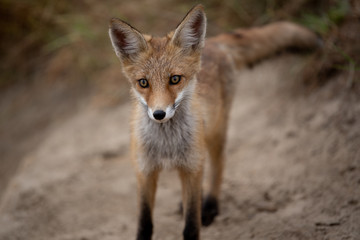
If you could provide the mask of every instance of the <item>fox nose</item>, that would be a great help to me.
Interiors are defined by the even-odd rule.
[[[156,110],[153,114],[154,118],[157,120],[162,120],[165,116],[166,114],[167,113],[161,110]]]

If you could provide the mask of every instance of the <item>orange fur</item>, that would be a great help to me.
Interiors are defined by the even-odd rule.
[[[234,82],[236,71],[242,67],[257,61],[287,47],[312,48],[317,46],[318,40],[315,34],[308,30],[295,24],[284,22],[276,23],[263,27],[246,30],[238,29],[231,33],[224,34],[208,39],[205,43],[206,19],[202,6],[198,5],[189,12],[176,30],[161,39],[142,34],[132,27],[119,19],[112,19],[109,32],[115,51],[122,63],[124,73],[130,81],[133,95],[131,130],[131,154],[137,174],[139,190],[140,210],[138,234],[137,239],[151,239],[152,231],[152,215],[158,172],[164,168],[177,168],[183,186],[183,206],[185,219],[184,239],[200,239],[200,224],[209,225],[218,213],[218,203],[224,165],[224,150],[229,112],[234,92]],[[201,183],[203,168],[203,162],[208,152],[210,159],[210,187],[205,196],[201,211]],[[174,75],[181,76],[181,81],[176,84],[168,82]],[[145,88],[139,84],[139,80],[144,80],[148,84]],[[155,116],[157,111],[162,112],[163,116],[159,117]]]

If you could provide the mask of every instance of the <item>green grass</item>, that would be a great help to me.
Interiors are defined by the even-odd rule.
[[[295,3],[300,3],[300,0],[207,0],[192,1],[188,0],[154,0],[150,3],[144,0],[135,0],[131,2],[112,0],[103,3],[95,0],[81,0],[74,2],[46,0],[35,0],[31,1],[23,0],[0,0],[0,34],[2,38],[0,49],[0,59],[4,64],[0,68],[0,86],[8,85],[20,79],[29,79],[29,72],[37,70],[38,66],[43,66],[46,61],[64,48],[69,48],[75,60],[69,72],[79,69],[87,74],[86,78],[94,73],[112,65],[115,60],[107,34],[108,18],[113,17],[120,17],[131,22],[134,26],[151,33],[155,30],[171,30],[164,27],[175,27],[176,23],[191,7],[200,2],[205,6],[210,26],[208,30],[209,36],[238,27],[244,27],[264,24],[276,20],[282,19],[278,14],[286,12],[286,8]],[[285,19],[297,18],[300,23],[324,35],[328,33],[343,20],[350,9],[348,0],[335,0],[334,4],[320,11],[313,6],[304,4],[293,12],[294,16],[285,16]],[[15,54],[13,46],[17,46],[19,53]],[[305,0],[304,3],[312,3],[312,0]],[[322,0],[329,3],[331,0]]]
[[[302,14],[302,15],[298,21],[303,25],[321,34],[321,35],[325,35],[329,33],[331,29],[335,27],[341,23],[349,12],[350,8],[348,0],[337,0],[337,2],[326,11],[321,14],[307,13]]]

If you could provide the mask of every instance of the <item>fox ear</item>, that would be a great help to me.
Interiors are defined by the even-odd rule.
[[[128,24],[121,20],[116,18],[112,18],[110,22],[109,35],[116,54],[121,60],[129,59],[132,60],[141,52],[147,48],[147,44],[146,41],[140,32]]]
[[[198,5],[191,9],[176,29],[172,38],[172,42],[177,45],[185,49],[200,50],[204,45],[206,30],[206,17],[202,5]]]

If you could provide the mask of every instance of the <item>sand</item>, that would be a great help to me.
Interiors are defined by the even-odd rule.
[[[269,239],[284,240],[333,239],[360,240],[360,97],[344,87],[342,75],[320,88],[306,93],[300,86],[298,77],[305,58],[290,54],[285,54],[260,63],[256,68],[240,71],[237,81],[237,91],[231,114],[226,153],[227,159],[220,205],[220,214],[212,225],[201,230],[202,239],[210,240]],[[2,195],[0,209],[0,240],[22,239],[27,240],[122,240],[135,239],[136,225],[136,181],[129,156],[129,133],[128,122],[130,107],[128,102],[106,108],[100,108],[86,102],[77,111],[65,116],[62,121],[55,121],[46,128],[40,142],[19,156],[21,164]],[[157,194],[154,221],[154,240],[164,240],[181,239],[183,220],[178,211],[181,194],[176,172],[162,172]]]

